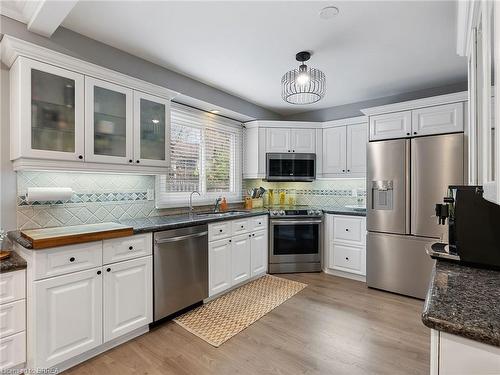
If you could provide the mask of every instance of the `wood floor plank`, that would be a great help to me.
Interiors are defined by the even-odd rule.
[[[144,374],[204,375],[247,374],[315,374],[409,374],[420,375],[429,373],[430,332],[422,323],[420,317],[423,306],[423,301],[367,288],[365,283],[319,273],[293,274],[280,276],[308,284],[306,288],[218,348],[213,347],[171,321],[153,329],[148,333],[96,357],[65,372],[69,375],[94,375],[106,373],[111,375]]]

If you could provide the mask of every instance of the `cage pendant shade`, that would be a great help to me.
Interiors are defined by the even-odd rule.
[[[311,104],[319,101],[324,97],[326,90],[326,78],[324,73],[317,69],[308,67],[303,62],[308,60],[311,55],[307,52],[299,52],[296,56],[297,61],[301,61],[302,63],[299,68],[290,71],[283,75],[281,82],[282,90],[282,99],[289,103],[298,105]]]

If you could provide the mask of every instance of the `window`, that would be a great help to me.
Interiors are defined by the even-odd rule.
[[[218,196],[224,196],[230,201],[241,201],[241,192],[242,128],[241,123],[219,116],[178,104],[172,102],[171,113],[171,141],[170,145],[171,161],[171,166],[168,174],[157,177],[157,192],[156,196],[158,208],[187,206],[190,192],[198,190],[202,197],[194,196],[193,204],[211,204]]]

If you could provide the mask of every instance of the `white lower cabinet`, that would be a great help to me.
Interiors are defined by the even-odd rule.
[[[231,279],[232,285],[240,283],[250,278],[251,270],[251,234],[244,234],[234,237],[233,236],[231,251],[231,271],[232,275]]]
[[[224,239],[222,240],[214,241],[209,243],[209,296],[215,295],[227,289],[231,286],[232,271],[231,270],[231,255],[232,239]]]
[[[99,241],[84,244],[35,251],[17,247],[28,262],[27,339],[28,368],[46,368],[55,367],[65,369],[79,362],[79,358],[95,355],[135,335],[141,334],[152,320],[152,234],[148,233],[124,238]],[[53,263],[47,261],[51,256],[59,253],[60,257],[53,258],[62,264],[65,274],[49,277],[50,273],[39,271],[53,268],[41,266]],[[78,259],[88,259],[79,265],[88,269],[69,272],[71,268],[66,267],[64,261],[68,256],[75,257],[74,261],[68,260],[69,264],[77,263]],[[83,249],[93,254],[91,258],[85,258]],[[136,258],[117,262],[112,260],[133,257],[135,253]],[[122,256],[121,248],[129,249],[126,256]],[[103,258],[110,262],[103,265]],[[78,246],[83,250],[81,255]]]
[[[145,293],[145,291],[152,290],[152,257],[148,256],[141,258],[117,263],[103,267],[104,282],[103,287],[103,292],[104,342],[107,342],[145,325],[152,321],[152,293]]]
[[[366,273],[366,218],[358,216],[336,215],[327,214],[325,218],[325,236],[324,240],[326,248],[326,255],[325,264],[328,272],[342,276],[355,275],[355,278],[360,276],[364,277]]]
[[[209,241],[209,297],[222,293],[230,288],[267,272],[268,235],[267,226],[268,216],[261,216],[248,219],[248,224],[242,223],[242,220],[235,220],[227,223],[231,225],[232,231],[229,237],[221,240]],[[211,232],[221,225],[220,223],[209,224],[209,232]],[[241,234],[241,230],[247,232]]]
[[[102,343],[102,276],[100,267],[87,270],[34,282],[35,321],[32,328],[35,339],[35,345],[36,351],[34,359],[34,368],[46,368],[54,366],[62,362],[96,347]]]

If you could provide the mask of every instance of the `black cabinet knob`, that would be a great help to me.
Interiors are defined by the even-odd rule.
[[[106,271],[109,272],[111,271],[111,268],[107,268]]]
[[[221,229],[218,231],[221,233],[224,231]]]
[[[230,238],[229,240],[230,244],[232,241]]]
[[[347,232],[350,230],[347,228],[344,230]]]
[[[344,168],[342,171],[343,172],[345,172]]]
[[[350,172],[350,169],[348,169],[347,172]]]
[[[295,150],[294,150],[291,152],[295,152]]]
[[[288,150],[288,152],[291,152],[291,150]]]
[[[83,155],[80,155],[79,154],[78,159],[82,160],[80,159],[83,159]]]
[[[247,235],[250,237],[251,237],[251,234]]]
[[[417,132],[413,132],[414,135],[417,135]]]
[[[100,269],[98,272],[97,270],[97,275],[100,275],[101,273]]]
[[[129,250],[133,250],[133,246],[129,246]]]
[[[348,257],[345,258],[348,262],[349,258]]]
[[[242,230],[244,227],[244,225],[241,225]]]
[[[252,234],[253,238],[255,235],[256,234]]]
[[[408,133],[405,134],[408,136],[410,136],[412,134],[408,132]]]
[[[257,224],[261,225],[263,223],[260,222]]]
[[[74,256],[73,258],[72,256],[69,260],[70,262],[74,262],[75,260]]]
[[[136,160],[136,163],[140,163],[140,160]]]
[[[129,159],[129,163],[133,163],[133,160],[131,159]]]

